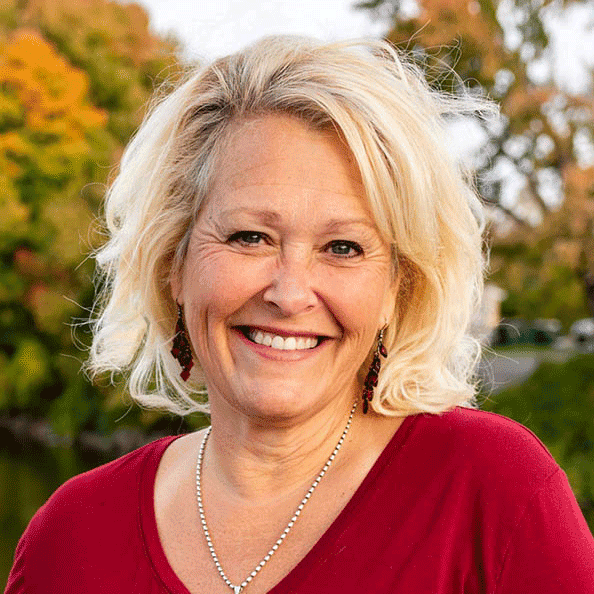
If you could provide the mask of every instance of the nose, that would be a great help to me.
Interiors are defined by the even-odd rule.
[[[292,316],[312,310],[318,302],[318,297],[313,286],[313,277],[309,260],[304,254],[289,254],[278,259],[270,282],[263,295],[264,301],[274,306],[285,316]]]

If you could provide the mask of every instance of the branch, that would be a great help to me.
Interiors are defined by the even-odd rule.
[[[527,175],[527,179],[529,194],[533,198],[540,208],[543,216],[549,214],[550,210],[542,198],[538,191],[537,183],[535,177],[534,173],[529,174],[531,175]]]
[[[501,211],[514,221],[518,225],[523,229],[532,231],[533,227],[525,220],[520,217],[512,210],[504,206],[498,202],[488,202],[488,204],[496,208]]]

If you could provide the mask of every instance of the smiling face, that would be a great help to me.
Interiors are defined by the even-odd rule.
[[[212,410],[233,410],[258,419],[291,419],[330,406],[348,407],[361,393],[356,374],[365,360],[382,325],[392,317],[396,287],[391,272],[390,250],[378,233],[365,200],[364,189],[353,157],[335,133],[313,131],[290,116],[271,115],[233,125],[210,193],[203,206],[192,233],[183,267],[172,281],[172,295],[183,307],[189,337],[204,373]]]

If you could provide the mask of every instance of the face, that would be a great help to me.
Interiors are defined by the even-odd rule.
[[[172,281],[172,295],[183,306],[188,334],[206,380],[212,410],[231,410],[260,419],[295,418],[329,406],[350,406],[361,392],[356,375],[375,343],[378,331],[392,316],[396,287],[392,279],[389,249],[381,239],[367,205],[360,175],[351,154],[335,133],[312,131],[299,121],[287,116],[270,115],[233,126],[210,192],[195,224],[182,270]]]

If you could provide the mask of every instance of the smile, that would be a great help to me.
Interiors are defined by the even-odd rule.
[[[241,329],[244,336],[254,343],[266,346],[274,349],[287,351],[302,350],[306,350],[314,348],[322,341],[321,337],[286,336],[282,336],[262,331],[258,329],[243,327]]]

